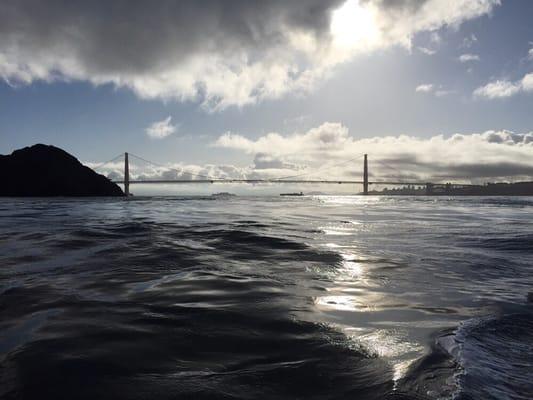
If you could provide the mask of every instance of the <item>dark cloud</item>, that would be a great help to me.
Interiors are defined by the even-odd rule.
[[[381,174],[386,173],[388,178],[411,179],[416,179],[425,176],[429,176],[435,179],[446,180],[463,179],[483,179],[513,177],[533,177],[533,165],[526,164],[522,162],[515,162],[511,161],[505,162],[487,162],[455,163],[451,160],[448,162],[432,162],[420,161],[416,155],[403,154],[396,157],[386,159],[381,163],[377,163]],[[401,172],[406,170],[406,174]],[[496,141],[493,143],[502,143]]]
[[[487,178],[510,177],[533,177],[533,166],[515,162],[497,162],[493,163],[479,163],[451,165],[447,165],[445,171],[445,175],[439,175],[437,171],[435,171],[435,176],[438,177],[454,178],[469,177],[473,179],[476,178]]]
[[[347,48],[339,47],[331,32],[332,16],[346,0],[159,0],[155,1],[127,0],[2,0],[0,4],[0,77],[12,84],[28,84],[36,80],[83,80],[98,84],[111,84],[132,89],[141,97],[186,100],[200,100],[209,108],[221,108],[231,105],[246,105],[262,99],[279,97],[288,92],[309,90],[317,80],[327,76],[327,70],[363,52],[398,44],[408,47],[412,36],[422,30],[430,30],[476,17],[489,11],[499,0],[480,0],[465,8],[466,0],[458,0],[443,8],[443,0],[361,0],[363,5],[371,2],[384,37],[370,44],[361,39]]]
[[[166,68],[166,63],[183,63],[197,53],[215,52],[230,53],[238,49],[247,48],[258,57],[262,48],[285,44],[288,31],[301,30],[320,36],[328,32],[331,10],[339,5],[340,0],[311,0],[294,2],[281,0],[263,0],[259,1],[241,0],[159,0],[155,2],[136,0],[75,0],[71,1],[5,0],[0,3],[0,47],[12,46],[35,52],[54,50],[74,53],[83,66],[92,72],[104,74],[136,73]]]

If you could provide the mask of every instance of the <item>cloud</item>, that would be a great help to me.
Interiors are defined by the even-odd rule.
[[[466,53],[467,54],[463,54],[458,58],[460,62],[464,63],[469,62],[476,61],[480,61],[480,57],[478,55],[474,54]]]
[[[533,60],[533,48],[531,48],[530,50],[529,48],[528,55],[528,60]]]
[[[418,50],[424,54],[428,55],[432,55],[436,54],[436,50],[430,49],[431,48],[422,47],[418,47]]]
[[[410,48],[414,36],[422,31],[434,32],[446,26],[457,26],[466,21],[488,13],[501,2],[497,0],[348,0],[310,0],[303,2],[290,2],[282,0],[209,0],[201,2],[194,0],[162,0],[155,3],[135,0],[93,1],[72,0],[66,3],[60,0],[5,0],[0,3],[0,78],[13,85],[23,85],[38,81],[88,81],[95,85],[111,84],[119,88],[129,88],[141,98],[199,102],[209,110],[218,110],[232,105],[241,106],[279,97],[287,93],[312,90],[316,82],[328,76],[331,69],[358,56],[396,45]]]
[[[476,89],[473,93],[475,97],[490,99],[499,99],[511,97],[519,93],[524,92],[524,93],[533,92],[533,73],[528,73],[521,80],[513,82],[508,80],[496,80]]]
[[[213,145],[224,148],[237,150],[264,159],[276,160],[270,167],[282,167],[287,172],[286,165],[292,165],[294,169],[309,172],[309,177],[334,179],[359,177],[361,173],[361,159],[346,162],[363,153],[369,154],[371,171],[375,179],[414,179],[423,182],[428,179],[479,182],[514,179],[519,180],[533,179],[533,132],[520,134],[505,130],[468,134],[456,134],[449,137],[438,135],[427,138],[421,138],[404,135],[367,138],[356,138],[350,135],[348,128],[339,123],[327,122],[306,132],[287,135],[272,132],[253,140],[234,133],[225,133],[218,138]],[[275,170],[270,169],[271,176]]]
[[[285,162],[281,159],[265,153],[256,153],[254,159],[253,168],[256,170],[289,170],[294,171],[300,168],[298,165]]]
[[[166,137],[174,133],[177,129],[176,125],[171,125],[171,116],[168,117],[160,121],[156,121],[146,128],[146,134],[150,137],[156,139],[161,139]]]
[[[415,91],[419,93],[432,93],[437,97],[443,97],[453,93],[455,92],[451,90],[444,89],[442,85],[437,86],[433,84],[421,84],[415,88]]]
[[[418,86],[415,89],[416,92],[428,93],[433,91],[434,87],[434,85],[432,84],[422,84]]]
[[[528,73],[530,74],[525,75],[521,81],[521,90],[525,92],[533,92],[533,73]]]
[[[328,149],[333,152],[342,150],[342,146],[348,136],[348,129],[339,123],[333,123],[327,122],[317,127],[311,129],[304,134],[297,134],[287,137],[275,132],[269,133],[253,141],[241,135],[228,132],[220,136],[213,145],[217,147],[229,148],[243,151],[247,153],[254,154],[260,153],[274,156],[278,156],[294,154],[297,159],[297,153],[306,154],[313,154],[315,150],[320,154]]]
[[[510,97],[516,95],[520,90],[520,84],[519,84],[505,80],[497,80],[486,85],[478,88],[474,91],[474,96],[479,97],[483,97],[489,99],[493,99]]]

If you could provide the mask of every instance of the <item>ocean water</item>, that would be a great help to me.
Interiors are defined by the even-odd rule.
[[[143,197],[128,199],[0,199],[0,399],[484,399],[533,399],[533,303],[526,299],[533,290],[533,198],[479,198],[307,196],[295,198],[271,197]]]

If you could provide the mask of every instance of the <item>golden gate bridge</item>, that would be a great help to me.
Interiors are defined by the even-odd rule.
[[[302,176],[308,176],[314,174],[312,172],[289,176],[275,178],[253,179],[211,177],[207,175],[197,174],[165,166],[160,164],[135,155],[131,153],[125,152],[101,164],[94,168],[95,170],[102,169],[104,166],[116,161],[120,158],[124,157],[123,179],[111,179],[114,183],[123,185],[125,194],[130,196],[130,185],[135,184],[203,184],[226,183],[271,184],[279,183],[290,184],[345,184],[362,185],[363,189],[362,195],[369,195],[369,185],[377,185],[412,186],[425,187],[426,194],[431,195],[436,190],[447,192],[455,188],[462,188],[476,185],[464,183],[448,183],[409,180],[389,179],[380,180],[378,179],[369,180],[369,158],[367,154],[363,154],[339,164],[332,166],[336,167],[356,160],[362,157],[363,161],[362,179],[358,180],[334,179],[301,179]],[[158,167],[186,174],[197,179],[131,179],[130,172],[130,156],[145,163]],[[399,172],[398,170],[378,160],[377,162],[384,166]]]

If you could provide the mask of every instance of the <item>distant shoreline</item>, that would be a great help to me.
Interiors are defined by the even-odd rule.
[[[400,188],[390,189],[386,188],[380,191],[369,191],[369,195],[381,195],[396,196],[400,195],[413,196],[473,196],[477,197],[498,196],[533,196],[533,181],[523,181],[525,182],[507,183],[489,183],[485,185],[472,185],[464,186],[449,184],[445,184],[435,185],[431,187],[409,186]]]

